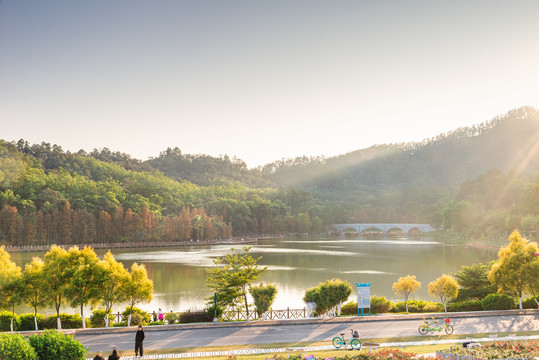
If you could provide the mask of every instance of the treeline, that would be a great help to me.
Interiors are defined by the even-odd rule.
[[[184,241],[192,239],[200,240],[223,239],[230,239],[232,235],[232,226],[223,222],[222,217],[208,217],[203,208],[191,210],[185,207],[177,216],[168,216],[161,220],[155,212],[150,212],[144,204],[140,213],[136,214],[129,208],[124,212],[122,204],[111,214],[102,209],[97,215],[84,210],[72,210],[67,200],[49,213],[44,213],[40,211],[28,212],[21,215],[15,206],[4,205],[0,212],[0,236],[5,244],[14,246],[35,245],[41,245],[53,243],[68,244],[80,244],[134,242],[151,240]]]

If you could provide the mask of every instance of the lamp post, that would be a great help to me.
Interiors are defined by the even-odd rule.
[[[217,322],[218,321],[217,316],[217,295],[215,291],[214,296],[214,317],[213,322]]]

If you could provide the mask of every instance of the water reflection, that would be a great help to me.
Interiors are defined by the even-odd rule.
[[[350,282],[372,282],[371,293],[397,300],[392,291],[392,285],[400,276],[415,275],[422,284],[421,289],[414,295],[418,298],[431,299],[427,291],[428,283],[445,273],[450,274],[460,269],[462,265],[491,261],[496,258],[497,250],[479,249],[445,244],[430,238],[413,238],[393,239],[389,238],[335,239],[288,239],[266,240],[252,246],[250,253],[254,257],[262,256],[260,264],[269,267],[259,280],[276,284],[278,291],[274,309],[293,308],[302,308],[305,290],[325,280],[337,277]],[[205,268],[215,266],[212,260],[231,252],[230,247],[226,245],[213,246],[168,248],[161,250],[114,250],[115,257],[129,268],[133,262],[145,264],[150,277],[154,282],[155,293],[153,302],[139,306],[151,311],[159,308],[184,311],[190,309],[203,308],[212,294],[205,284]],[[21,266],[30,262],[33,256],[43,257],[43,254],[15,253],[11,257]],[[124,306],[116,306],[115,310],[122,310]]]

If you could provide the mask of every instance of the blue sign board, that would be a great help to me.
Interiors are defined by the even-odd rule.
[[[367,315],[371,315],[370,298],[370,287],[372,283],[356,283],[357,288],[358,302],[358,315],[364,316],[364,308],[369,310],[369,314]]]

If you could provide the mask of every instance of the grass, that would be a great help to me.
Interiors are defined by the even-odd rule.
[[[513,333],[499,333],[490,333],[459,335],[415,336],[388,338],[381,338],[361,339],[362,343],[414,342],[432,340],[455,340],[455,343],[447,344],[407,346],[405,348],[399,347],[394,347],[404,351],[419,354],[428,354],[454,346],[460,346],[461,340],[473,338],[487,338],[491,335],[497,334],[500,339]],[[179,348],[153,350],[146,350],[144,355],[185,353],[198,352],[209,352],[230,351],[252,349],[258,349],[291,348],[315,346],[330,345],[331,341],[321,341],[317,342],[279,343],[268,344],[201,347]],[[313,354],[319,357],[343,356],[345,354],[358,354],[355,350],[340,350],[311,351],[305,352],[291,351],[287,353],[294,354],[300,353],[304,356]],[[264,360],[272,355],[268,353],[258,355],[254,354],[244,355],[237,355],[235,359],[240,360]],[[197,360],[225,360],[230,357],[221,355],[219,356],[199,357],[193,358]],[[539,332],[528,331],[526,332],[518,332],[517,335],[522,336],[539,335]],[[122,356],[134,355],[133,351],[122,352]],[[369,349],[362,349],[361,352],[369,352]],[[288,355],[285,351],[282,355]]]

